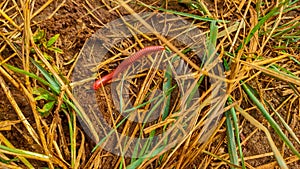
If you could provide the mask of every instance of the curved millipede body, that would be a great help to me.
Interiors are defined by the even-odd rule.
[[[103,86],[111,81],[114,76],[116,76],[131,65],[133,63],[137,60],[148,54],[155,52],[161,51],[165,49],[163,46],[148,46],[150,47],[145,47],[145,48],[140,50],[131,56],[126,59],[113,71],[107,75],[102,78],[96,80],[93,85],[93,89],[95,90],[99,89],[103,84]]]

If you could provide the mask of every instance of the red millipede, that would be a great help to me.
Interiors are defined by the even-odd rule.
[[[99,89],[103,84],[103,86],[111,81],[113,77],[118,75],[120,73],[125,69],[131,65],[132,63],[146,55],[151,53],[161,51],[165,49],[163,46],[148,46],[150,47],[145,47],[145,48],[140,50],[128,58],[123,61],[117,68],[107,75],[102,78],[96,80],[93,85],[93,89],[95,90]]]

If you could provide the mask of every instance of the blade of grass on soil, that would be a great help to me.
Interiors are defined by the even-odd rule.
[[[52,89],[58,94],[60,93],[60,86],[56,79],[51,76],[42,66],[32,59],[30,58],[33,64],[40,70],[43,75],[47,80],[49,84],[49,87]],[[64,95],[63,99],[69,106],[73,108],[80,117],[82,117],[82,115],[78,108],[68,99],[66,95]]]
[[[140,144],[138,144],[135,146],[134,153],[133,152],[134,156],[132,157],[138,157],[136,156],[137,154],[139,158],[140,157],[146,155],[148,152],[149,154],[149,149],[151,145],[151,144],[156,132],[154,131],[156,130],[152,130],[146,142],[143,146],[139,152],[138,152]],[[168,97],[170,97],[171,93],[171,91],[177,86],[174,86],[168,89],[165,89],[165,92],[163,92],[163,95],[156,96],[156,97],[160,97],[159,99],[152,108],[147,114],[147,115],[144,121],[148,121],[147,120],[155,110],[157,110],[162,103]],[[145,127],[146,123],[143,123],[142,127],[140,130],[140,138],[142,138],[143,134],[143,130]],[[137,160],[136,158],[132,158],[131,161],[131,163],[135,162]],[[169,113],[168,111],[167,113]]]
[[[176,11],[174,10],[170,10],[158,7],[148,5],[141,2],[140,1],[140,5],[145,6],[145,7],[153,9],[158,10],[172,14],[173,14],[186,17],[191,18],[197,20],[205,21],[210,22],[215,21],[213,22],[218,22],[227,23],[230,21],[220,20],[216,19],[207,17],[201,17],[201,16],[188,13]]]
[[[20,69],[11,65],[7,64],[2,64],[5,66],[9,69],[15,72],[26,75],[32,78],[37,80],[43,84],[49,87],[51,87],[49,83],[42,78],[41,78],[35,74],[33,73],[28,72],[22,69]],[[55,88],[52,89],[55,90]]]
[[[245,92],[252,101],[257,107],[269,123],[271,126],[279,136],[290,149],[294,154],[300,158],[300,154],[299,153],[292,143],[283,132],[280,127],[272,117],[267,111],[264,107],[262,103],[260,103],[259,98],[258,100],[250,89],[249,86],[241,81],[242,85],[242,87]]]
[[[265,103],[276,115],[287,130],[290,134],[297,142],[299,145],[300,143],[300,142],[296,135],[289,126],[284,120],[281,116],[271,104],[265,99],[263,99]],[[257,91],[255,89],[250,86],[248,86],[251,91],[255,97],[259,97],[259,95]]]
[[[165,146],[161,146],[163,147],[160,147],[156,149],[150,153],[143,156],[138,159],[126,167],[128,169],[135,169],[139,167],[145,160],[149,160],[149,157],[153,157],[159,155],[165,148]]]
[[[0,145],[0,151],[5,152],[12,155],[15,155],[27,158],[34,159],[47,162],[50,162],[50,157],[46,155],[33,152],[25,150],[13,148],[10,148],[6,146],[2,145]]]
[[[35,59],[30,58],[31,62],[35,65],[47,80],[50,84],[55,90],[56,92],[60,93],[60,86],[54,78],[40,65],[34,60]]]
[[[289,169],[288,168],[285,161],[281,155],[271,136],[271,135],[267,128],[264,126],[258,121],[247,113],[240,107],[238,105],[234,107],[243,115],[243,116],[246,119],[252,124],[261,130],[265,133],[272,150],[280,168],[287,169]]]
[[[276,16],[277,15],[279,14],[277,13],[281,6],[285,4],[285,3],[289,1],[287,0],[282,2],[277,6],[273,8],[273,9],[260,19],[258,23],[253,28],[247,36],[244,41],[244,43],[239,46],[238,49],[239,50],[244,46],[245,46],[249,43],[251,39],[255,34],[255,32],[259,30],[266,22],[266,21],[272,17]]]
[[[8,147],[12,149],[16,149],[15,148],[9,141],[9,140],[6,139],[2,133],[0,133],[0,139],[2,143],[3,145],[3,143]],[[33,165],[25,158],[20,156],[17,156],[18,160],[19,158],[21,162],[22,161],[26,166],[27,167],[31,169],[34,169]]]
[[[228,151],[230,158],[230,160],[233,164],[238,165],[239,165],[238,158],[238,154],[236,150],[236,142],[237,144],[242,166],[243,169],[246,169],[243,153],[241,145],[239,132],[238,121],[234,107],[230,108],[226,113],[225,111],[226,121],[226,128],[228,144]],[[228,71],[231,69],[230,68],[226,60],[224,59],[223,58],[223,63],[226,71]],[[229,97],[227,101],[228,105],[231,105],[233,102],[231,98]]]

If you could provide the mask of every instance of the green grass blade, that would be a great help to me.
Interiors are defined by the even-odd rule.
[[[204,56],[202,62],[203,60],[201,67],[203,67],[205,63],[207,64],[211,62],[206,58],[208,57],[212,59],[212,61],[214,57],[212,56],[214,53],[218,35],[218,26],[217,28],[216,23],[215,21],[210,24],[210,32],[209,36],[208,45],[207,56]],[[196,85],[191,92],[190,96],[188,96],[187,103],[188,106],[193,97],[196,93],[201,84],[204,79],[205,76],[202,75],[199,79]]]
[[[18,73],[26,75],[32,78],[37,80],[43,84],[50,87],[50,84],[42,78],[38,76],[37,75],[26,71],[22,69],[20,69],[11,65],[7,64],[2,64],[11,70]]]
[[[43,75],[47,80],[50,84],[50,87],[51,85],[53,89],[54,88],[56,93],[60,93],[60,86],[54,78],[39,64],[34,60],[35,59],[30,58],[31,62],[39,69],[37,70],[40,70]]]
[[[145,144],[144,144],[142,148],[138,153],[139,148],[139,140],[135,147],[134,152],[133,154],[136,155],[138,154],[139,156],[139,157],[144,155],[149,149],[151,142],[152,141],[155,134],[155,130],[154,130],[150,132],[150,134],[149,138]],[[147,114],[146,118],[143,120],[145,121],[142,126],[140,134],[140,138],[142,138],[143,134],[143,129],[145,128],[146,122],[147,122],[149,118],[156,109],[157,111],[157,109],[161,104],[164,100],[164,97],[161,97],[159,100],[154,106]],[[132,158],[132,162],[134,162],[136,159],[137,158]],[[136,157],[138,156],[134,156],[132,157]]]
[[[243,153],[243,152],[240,140],[240,136],[238,124],[238,120],[236,114],[236,112],[234,108],[231,108],[229,111],[229,113],[232,118],[233,125],[234,127],[235,139],[238,147],[239,155],[241,160],[242,168],[245,169],[246,169]],[[232,99],[230,98],[228,98],[228,103],[231,104],[232,104]]]
[[[269,69],[274,71],[280,74],[284,74],[281,71],[285,72],[285,75],[290,77],[293,78],[297,79],[298,77],[293,73],[285,68],[280,66],[276,64],[274,64],[270,66]],[[296,94],[299,96],[300,94],[299,90],[297,88],[294,84],[290,83],[288,83],[288,84],[295,93]]]
[[[271,36],[274,37],[272,38],[283,35],[290,31],[295,29],[296,28],[300,26],[300,23],[298,23],[294,25],[287,28],[288,29],[282,30],[281,30],[277,33]]]
[[[170,10],[158,7],[151,6],[143,3],[139,3],[143,6],[153,9],[169,13],[177,15],[191,18],[197,20],[212,22],[218,22],[227,23],[230,21],[220,20],[216,19],[207,17],[201,17],[201,16],[188,13],[181,12],[173,10]]]
[[[64,109],[61,110],[64,112],[68,119],[69,135],[70,140],[71,144],[70,142],[71,152],[71,167],[74,168],[76,157],[76,140],[72,139],[74,138],[74,131],[73,133],[74,129],[72,121],[77,120],[72,117],[72,113],[69,113]]]
[[[257,99],[250,89],[245,83],[241,82],[242,83],[242,87],[245,92],[252,101],[257,107],[269,123],[271,126],[279,136],[290,149],[298,158],[300,158],[300,154],[299,153],[292,143],[283,132],[280,127],[268,112],[267,112],[262,103],[260,103],[259,99]]]
[[[234,107],[233,106],[230,110],[225,113],[226,118],[226,124],[229,123],[230,126],[227,127],[227,124],[226,126],[228,134],[228,141],[229,145],[228,150],[230,157],[230,161],[234,164],[239,165],[238,161],[237,160],[237,153],[235,147],[235,143],[237,143],[239,153],[241,161],[242,167],[244,169],[246,169],[243,153],[240,140],[240,136],[239,132],[238,121]],[[227,61],[224,58],[223,60],[223,64],[225,68],[225,71],[229,71],[230,69],[230,68]],[[230,105],[233,103],[232,99],[229,97],[227,102],[229,106]],[[232,133],[234,130],[234,138],[232,137]],[[233,123],[233,126],[231,125],[230,124]],[[235,137],[235,142],[234,140]],[[229,119],[227,119],[228,117]],[[227,121],[228,120],[228,122]]]
[[[30,169],[34,169],[33,165],[25,158],[20,156],[17,157],[13,159],[15,159],[19,160]],[[9,140],[0,133],[1,141],[3,142],[0,144],[5,144],[6,146],[10,148],[14,148],[14,147]],[[15,161],[12,159],[8,160],[11,161]],[[0,161],[1,161],[3,162],[1,158],[0,156]]]
[[[151,131],[149,136],[147,140],[145,145],[143,146],[139,155],[140,156],[141,156],[145,155],[148,151],[151,145],[151,144],[156,132],[155,131],[154,129],[153,131]]]
[[[289,126],[281,116],[275,109],[271,104],[264,99],[265,102],[267,106],[269,106],[271,110],[275,113],[284,126],[290,134],[297,142],[299,145],[300,143],[300,142],[298,138],[291,128]]]
[[[215,54],[216,56],[215,51],[217,41],[218,33],[218,28],[216,24],[216,22],[211,22],[210,27],[210,32],[207,47],[208,45],[207,50],[207,59],[205,58],[204,60],[205,64],[209,64],[215,60],[215,56],[214,58]]]
[[[284,120],[281,116],[271,104],[265,99],[264,100],[265,104],[274,112],[281,122],[290,134],[297,142],[299,145],[300,143],[300,142],[296,135],[289,126]],[[250,91],[252,92],[255,97],[259,97],[258,92],[250,86],[248,86]]]
[[[170,67],[171,66],[168,66],[165,73],[165,82],[163,84],[163,92],[166,93],[167,93],[167,91],[171,88],[172,78],[172,71]],[[171,99],[171,95],[165,95],[165,100],[162,116],[162,120],[165,120],[169,114],[170,104]]]
[[[113,134],[113,132],[117,132],[116,129],[122,125],[127,119],[130,115],[130,114],[128,115],[121,120],[116,126],[115,129],[113,129],[103,138],[98,142],[92,150],[91,152],[93,153],[101,144],[105,142],[107,138]]]
[[[230,159],[231,163],[236,164],[234,165],[239,165],[238,159],[238,155],[236,151],[236,146],[234,134],[234,129],[230,115],[230,111],[226,111],[228,112],[225,112],[226,120],[226,130],[228,145],[228,152]],[[233,109],[232,107],[231,109]]]
[[[57,34],[55,35],[48,40],[46,44],[47,49],[48,48],[52,46],[57,40],[59,38],[60,34]]]
[[[209,52],[210,56],[214,51],[216,45],[218,33],[218,28],[215,21],[214,21],[212,23],[211,21],[210,27],[210,31],[209,42],[210,42],[209,46],[210,48],[209,47],[210,51],[209,49],[210,54]],[[212,50],[213,48],[213,52]]]
[[[289,56],[289,58],[295,62],[296,64],[300,65],[300,61],[299,61],[295,58],[293,56]]]
[[[159,95],[141,104],[136,106],[129,109],[124,110],[124,113],[127,113],[138,109],[145,106],[146,105],[156,100],[161,98],[162,96],[163,98],[163,95]],[[170,94],[177,86],[178,85],[174,85],[172,88],[168,89],[166,93],[165,94],[166,96]]]
[[[45,78],[46,78],[50,85],[48,86],[56,92],[56,94],[59,94],[60,92],[60,86],[56,79],[51,76],[44,68],[31,58],[30,57],[31,62],[39,69]],[[63,99],[69,106],[73,108],[80,117],[82,117],[82,113],[79,110],[65,95],[63,98]]]
[[[139,151],[140,142],[140,138],[136,139],[138,140],[135,147],[132,155],[131,162],[132,163],[138,159],[136,158],[139,153],[138,151]]]
[[[9,152],[13,153],[13,154],[29,158],[42,160],[43,161],[49,161],[50,159],[50,157],[46,155],[42,154],[29,151],[20,149],[12,148],[7,147],[3,145],[0,145],[0,149]]]
[[[135,169],[139,167],[143,162],[144,161],[150,159],[150,158],[159,154],[165,149],[165,146],[161,146],[163,147],[160,147],[156,149],[153,151],[152,151],[151,155],[150,153],[146,155],[143,156],[132,163],[125,168],[129,169]]]
[[[203,150],[203,154],[204,153],[213,157],[221,161],[222,161],[227,164],[233,168],[236,167],[236,168],[240,167],[236,165],[231,163],[230,162],[215,154],[207,151],[205,150]]]
[[[284,159],[278,149],[268,129],[258,121],[249,114],[245,112],[242,108],[237,105],[234,107],[241,113],[244,118],[248,120],[248,121],[259,129],[263,131],[266,135],[267,139],[276,159],[277,162],[280,168],[284,169],[288,169],[287,165]]]
[[[254,36],[255,32],[257,32],[268,19],[274,16],[279,9],[279,7],[276,7],[274,8],[268,13],[263,17],[261,18],[257,24],[257,25],[254,26],[248,35],[245,39],[244,41],[244,45],[247,45],[250,41],[253,36]]]
[[[18,68],[8,64],[4,64],[4,66],[5,66],[11,70],[18,73],[26,75],[32,78],[37,80],[43,84],[49,87],[53,91],[57,94],[59,94],[60,90],[60,89],[57,88],[57,85],[54,86],[52,85],[48,82],[42,78],[38,76],[37,75]],[[66,97],[63,97],[63,100],[71,107],[75,110],[78,115],[82,117],[82,115],[78,108]],[[52,78],[49,79],[53,80]],[[50,74],[48,73],[47,73],[48,75]],[[57,82],[52,82],[55,83]]]
[[[259,20],[259,21],[252,29],[245,39],[243,44],[241,44],[238,48],[238,50],[242,48],[242,47],[247,45],[250,41],[251,39],[258,30],[264,25],[266,21],[272,17],[277,15],[279,14],[278,12],[282,5],[284,5],[287,1],[288,3],[288,0],[284,0],[286,1],[281,2],[278,6],[274,8],[268,13]]]
[[[157,110],[161,104],[165,99],[164,97],[161,97],[158,101],[149,112],[148,112],[146,117],[144,121],[145,121],[142,126],[140,136],[144,135],[143,134],[143,132],[142,132],[145,127],[146,123],[155,110]],[[150,132],[150,135],[147,141],[140,151],[139,156],[139,157],[145,155],[146,152],[148,152],[150,146],[154,136],[155,136],[155,130],[154,130]],[[137,144],[136,147],[138,146]]]

